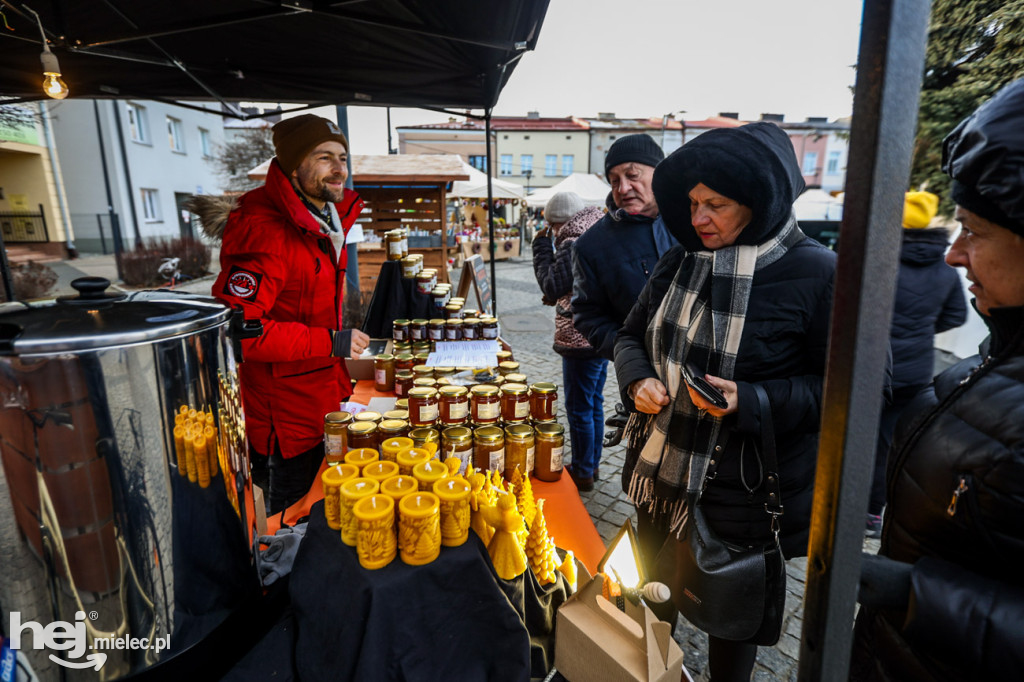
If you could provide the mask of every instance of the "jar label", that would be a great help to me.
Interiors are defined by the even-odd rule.
[[[394,391],[397,397],[403,397],[405,394],[404,386],[400,381],[396,381],[394,387]]]
[[[534,471],[535,465],[535,447],[529,447],[526,452],[526,470],[525,474],[529,475]]]
[[[402,243],[398,241],[388,241],[388,255],[402,255]]]
[[[489,452],[489,470],[497,470],[504,471],[505,465],[504,448]]]
[[[476,336],[476,330],[470,327],[463,327],[463,338],[467,340],[475,340]]]
[[[385,369],[375,369],[375,383],[379,386],[386,386],[387,373]]]
[[[343,434],[324,434],[325,453],[325,457],[329,459],[334,458],[341,458],[344,454],[344,444],[345,440]]]
[[[488,327],[484,327],[481,331],[481,335],[483,339],[498,339],[498,330],[496,327],[492,328]]]
[[[500,415],[500,405],[497,401],[493,403],[478,403],[477,410],[478,420],[484,420],[497,419]]]
[[[430,282],[416,282],[416,290],[423,294],[428,294],[435,289],[430,284]]]
[[[552,472],[561,471],[563,468],[563,451],[564,447],[553,447],[551,450],[551,461],[550,468]]]
[[[556,415],[557,413],[557,397],[551,400],[551,406],[550,408],[552,416]]]
[[[439,340],[443,340],[444,336],[442,329],[429,329],[429,336],[430,340],[434,340],[435,341]]]
[[[449,414],[452,419],[465,419],[468,415],[469,406],[468,402],[450,404],[449,409]]]
[[[515,419],[522,419],[528,417],[530,412],[530,404],[528,400],[526,400],[515,404]]]
[[[397,328],[393,330],[393,340],[399,342],[406,341],[406,336],[404,328]]]
[[[433,422],[437,420],[438,416],[438,405],[436,404],[421,405],[419,412],[419,423]]]
[[[423,340],[424,337],[422,328],[412,328],[411,331],[411,337],[412,341]]]

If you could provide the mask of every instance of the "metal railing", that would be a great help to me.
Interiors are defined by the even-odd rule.
[[[0,230],[6,243],[32,243],[49,241],[47,226],[42,204],[40,204],[38,213],[17,211],[11,212],[0,212]]]

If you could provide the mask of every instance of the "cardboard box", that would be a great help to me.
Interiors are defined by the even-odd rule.
[[[392,353],[393,343],[392,339],[371,339],[367,348],[359,359],[346,358],[345,361],[350,377],[354,380],[374,380],[374,356],[378,354],[388,353]]]
[[[595,577],[558,609],[556,620],[555,668],[570,682],[678,682],[682,673],[683,653],[671,636],[671,625],[659,620],[646,605],[635,606],[627,600],[625,614],[602,596],[602,581]]]

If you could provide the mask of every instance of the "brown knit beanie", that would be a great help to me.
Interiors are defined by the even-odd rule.
[[[333,121],[311,114],[307,114],[280,121],[272,127],[274,149],[278,162],[286,176],[290,176],[293,171],[298,167],[309,152],[325,141],[336,141],[343,145],[347,153],[349,148],[347,140],[338,127]]]

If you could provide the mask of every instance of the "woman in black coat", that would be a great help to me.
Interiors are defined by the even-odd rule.
[[[804,185],[789,137],[772,123],[759,123],[708,132],[683,146],[656,168],[653,190],[666,223],[681,244],[662,258],[619,334],[614,361],[624,401],[635,411],[627,428],[630,438],[622,484],[638,508],[638,536],[648,568],[669,534],[679,535],[687,517],[687,498],[697,494],[710,527],[723,539],[744,545],[771,541],[771,517],[764,512],[767,494],[758,452],[761,442],[760,414],[754,384],[764,387],[771,406],[779,460],[782,502],[781,541],[785,557],[806,555],[835,260],[834,254],[801,233],[791,208]],[[714,681],[749,680],[757,650],[756,644],[710,638],[709,665]],[[703,399],[681,381],[681,365],[692,363],[725,397],[729,406],[721,410]],[[674,613],[658,614],[674,621]],[[705,480],[710,466],[715,476]]]

